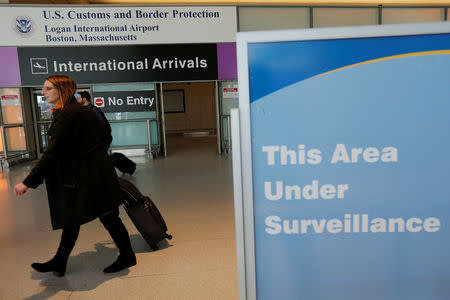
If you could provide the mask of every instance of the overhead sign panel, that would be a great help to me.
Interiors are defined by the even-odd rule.
[[[0,21],[2,32],[1,46],[57,46],[137,44],[213,43],[222,42],[234,42],[237,29],[236,12],[236,7],[205,6],[171,7],[153,7],[149,6],[137,7],[102,6],[72,6],[56,7],[52,6],[26,7],[20,7],[2,6],[0,10]]]
[[[26,86],[41,85],[45,78],[54,74],[65,74],[73,78],[79,84],[86,83],[147,82],[164,81],[217,80],[217,55],[216,44],[189,44],[187,45],[146,45],[142,46],[78,47],[30,47],[18,48],[19,61],[22,85]]]
[[[450,278],[450,215],[448,173],[450,166],[450,141],[445,137],[450,135],[449,111],[450,23],[378,26],[242,34],[238,36],[239,86],[242,132],[242,163],[245,226],[246,274],[248,299],[448,299],[447,283]]]

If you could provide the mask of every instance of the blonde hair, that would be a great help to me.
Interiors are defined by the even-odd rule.
[[[70,103],[76,91],[76,85],[75,81],[71,78],[67,76],[63,75],[54,75],[46,78],[46,80],[52,83],[59,92],[59,100],[56,105],[52,110],[52,112],[58,111],[62,109],[69,103]]]

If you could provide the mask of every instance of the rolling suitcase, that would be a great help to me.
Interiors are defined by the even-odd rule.
[[[115,152],[110,155],[110,156],[114,166],[121,172],[124,174],[127,173],[131,175],[135,172],[136,168],[136,163],[131,160],[126,156],[123,154],[119,152]]]
[[[170,240],[173,237],[165,232],[167,232],[167,227],[163,218],[158,209],[153,202],[148,196],[144,196],[132,183],[125,179],[118,177],[122,192],[124,206],[127,213],[139,232],[153,250],[159,249],[158,248],[157,244],[161,241],[166,238]]]

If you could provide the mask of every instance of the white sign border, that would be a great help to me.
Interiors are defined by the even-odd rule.
[[[348,27],[320,28],[250,32],[237,32],[237,52],[238,74],[239,106],[239,127],[235,126],[231,130],[240,130],[240,148],[236,153],[240,152],[239,165],[241,169],[233,172],[241,174],[241,184],[238,189],[242,192],[242,199],[235,198],[235,207],[242,207],[243,223],[243,239],[236,239],[237,250],[244,249],[244,255],[245,274],[238,272],[239,290],[245,289],[245,292],[240,293],[240,299],[257,299],[256,290],[255,240],[254,233],[253,181],[251,141],[250,103],[248,53],[248,44],[253,43],[312,40],[338,39],[395,36],[405,36],[446,33],[450,33],[450,22],[434,22],[428,23],[360,26]],[[239,136],[236,132],[233,136]]]

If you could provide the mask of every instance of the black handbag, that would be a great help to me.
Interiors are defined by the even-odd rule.
[[[110,155],[113,164],[118,170],[124,174],[127,173],[131,175],[135,172],[136,168],[136,163],[135,163],[126,156],[123,154],[119,152],[115,152]]]

